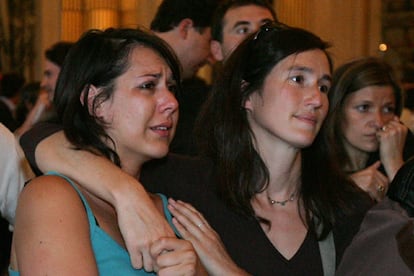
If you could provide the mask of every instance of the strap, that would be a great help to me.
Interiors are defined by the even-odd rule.
[[[320,251],[323,269],[323,272],[325,276],[332,276],[335,274],[336,258],[335,247],[332,230],[330,231],[328,235],[325,239],[318,242]]]

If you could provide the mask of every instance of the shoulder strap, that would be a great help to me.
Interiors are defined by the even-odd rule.
[[[333,276],[335,273],[336,256],[334,240],[332,231],[330,231],[328,235],[325,239],[318,242],[320,251],[323,269],[324,275],[327,276]]]

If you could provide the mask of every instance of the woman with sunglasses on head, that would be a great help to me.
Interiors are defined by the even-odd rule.
[[[163,157],[168,153],[169,145],[173,137],[178,117],[178,105],[174,94],[180,78],[178,62],[168,46],[160,39],[146,31],[127,29],[109,29],[105,31],[92,30],[85,33],[69,52],[59,77],[55,97],[55,106],[66,137],[78,150],[85,150],[111,161],[126,173],[135,177],[139,176],[142,164],[150,159]],[[10,275],[153,275],[143,269],[137,270],[133,268],[118,224],[115,209],[107,202],[89,192],[72,180],[57,172],[53,172],[30,181],[20,195],[16,216],[11,257]],[[192,275],[204,272],[190,242],[172,237],[166,237],[151,245],[151,249],[155,270],[158,274]],[[171,220],[171,215],[166,208],[167,200],[164,195],[150,195],[162,215]],[[99,181],[90,185],[100,186]]]
[[[215,84],[211,95],[199,118],[198,133],[202,154],[213,161],[218,195],[231,213],[227,215],[228,222],[222,216],[222,224],[210,214],[206,219],[220,235],[227,249],[236,262],[252,274],[263,275],[277,272],[281,275],[319,275],[332,273],[345,248],[358,228],[358,224],[367,208],[371,205],[369,199],[356,186],[346,180],[330,160],[324,159],[317,142],[313,145],[328,111],[328,92],[331,86],[332,63],[327,50],[329,45],[313,34],[304,30],[275,24],[263,25],[259,32],[242,43],[229,58]],[[194,205],[202,212],[208,211]],[[176,218],[181,218],[173,211]],[[255,255],[247,254],[249,250]]]
[[[357,185],[377,201],[381,200],[386,194],[390,183],[406,160],[414,155],[414,141],[413,136],[406,126],[401,123],[399,119],[403,106],[402,91],[390,65],[378,58],[368,57],[348,62],[336,69],[333,75],[333,83],[330,93],[328,94],[330,106],[326,122],[323,131],[325,139],[325,143],[330,155],[340,160],[341,168]]]
[[[345,249],[358,229],[360,221],[371,202],[368,197],[342,175],[333,162],[323,158],[317,143],[313,145],[328,110],[327,92],[330,88],[332,65],[327,49],[328,45],[318,37],[307,31],[278,24],[265,24],[259,32],[246,39],[231,55],[214,87],[213,92],[199,120],[199,137],[203,155],[200,159],[191,159],[174,155],[150,162],[143,167],[140,179],[149,191],[164,192],[178,201],[170,199],[169,209],[175,217],[173,221],[183,238],[191,241],[208,272],[213,275],[219,275],[224,266],[237,275],[241,273],[233,262],[246,271],[255,275],[332,275]],[[85,168],[92,173],[99,167],[107,174],[114,173],[112,179],[123,186],[131,182],[105,160],[96,158],[93,164],[81,160],[90,158],[87,153],[71,150],[61,146],[59,132],[42,142],[36,153],[41,168],[55,168],[59,165],[59,169],[85,185],[91,181],[85,181]],[[65,159],[60,156],[73,156],[78,162],[59,163]],[[123,233],[134,237],[133,225],[123,229]],[[111,184],[104,180],[100,189],[110,189]],[[192,204],[200,213],[189,205],[179,200],[184,200]],[[137,200],[127,202],[131,205],[138,204]],[[98,178],[96,174],[87,176]]]

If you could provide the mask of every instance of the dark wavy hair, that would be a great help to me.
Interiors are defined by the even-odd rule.
[[[105,123],[95,116],[96,108],[103,102],[108,100],[112,97],[115,87],[115,80],[125,72],[130,65],[129,60],[132,51],[138,47],[146,47],[153,50],[166,61],[172,72],[174,80],[176,80],[179,91],[180,73],[177,59],[173,52],[165,42],[148,31],[137,29],[111,29],[103,30],[90,30],[85,33],[81,37],[70,50],[63,64],[57,83],[54,102],[58,116],[63,126],[66,137],[77,149],[82,149],[101,154],[113,161],[116,165],[120,166],[120,161],[116,152],[104,143],[105,140],[114,142],[105,131]],[[89,88],[92,85],[102,90],[94,99],[91,106],[93,111],[89,112],[88,104],[81,104],[80,98],[83,92],[83,102],[88,103]]]
[[[60,67],[61,67],[67,54],[74,43],[71,42],[61,41],[54,44],[49,48],[45,51],[45,55],[46,59],[47,59],[55,64]]]
[[[210,27],[213,14],[219,0],[163,0],[158,9],[150,25],[151,30],[159,32],[166,32],[171,30],[179,24],[183,19],[188,18],[192,20],[197,31],[201,33],[203,32],[205,28]]]
[[[326,139],[325,143],[330,146],[330,154],[336,156],[343,164],[349,164],[350,160],[342,141],[344,136],[342,128],[342,122],[345,117],[344,110],[345,102],[349,95],[359,90],[369,86],[391,86],[394,92],[396,104],[395,115],[400,116],[403,106],[403,97],[402,92],[392,67],[382,59],[374,57],[364,57],[346,63],[337,68],[333,75],[332,86],[328,95],[330,105],[328,114],[322,131]]]
[[[250,35],[230,56],[214,85],[212,92],[200,115],[196,129],[197,139],[201,154],[213,160],[217,169],[218,185],[218,192],[223,199],[232,209],[245,216],[252,217],[266,223],[267,219],[257,217],[251,205],[251,200],[254,196],[267,188],[269,181],[269,171],[262,158],[254,146],[255,138],[248,121],[244,103],[252,93],[261,93],[265,79],[273,68],[281,61],[289,56],[310,50],[319,49],[325,53],[329,61],[331,72],[333,65],[327,49],[330,45],[317,36],[303,29],[273,23],[262,26],[258,33]],[[303,221],[319,238],[323,238],[328,234],[336,220],[346,208],[347,198],[353,194],[353,187],[333,164],[332,165],[312,146],[302,150],[302,162],[300,194],[305,212]]]

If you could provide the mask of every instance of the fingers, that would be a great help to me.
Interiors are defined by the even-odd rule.
[[[140,246],[141,250],[136,250],[135,246],[131,248],[127,246],[129,245],[127,242],[126,246],[129,253],[132,266],[136,269],[140,269],[144,268],[147,271],[154,271],[152,258],[149,254],[149,248],[145,249],[143,249],[145,248]]]
[[[379,137],[381,137],[393,135],[401,133],[402,134],[406,134],[406,133],[408,129],[406,126],[399,121],[398,117],[394,117],[393,119],[389,121],[389,122],[381,127],[377,133]]]
[[[167,221],[160,214],[155,207],[146,209],[138,209],[136,205],[135,205],[129,203],[118,206],[119,210],[118,212],[118,223],[128,251],[131,259],[131,263],[135,269],[139,269],[143,268],[147,271],[154,271],[154,262],[150,253],[150,250],[152,243],[163,237],[175,237],[174,233]],[[125,202],[141,202],[143,201],[131,200],[121,202]],[[148,205],[148,207],[152,207],[152,205]]]
[[[172,199],[169,199],[169,205],[168,207],[171,212],[179,223],[188,231],[192,232],[193,234],[200,230],[210,230],[211,228],[210,226],[201,213],[200,213],[191,205],[181,201],[176,201]]]
[[[197,269],[198,265],[198,258],[196,253],[190,242],[185,240],[180,240],[176,238],[161,238],[152,244],[150,252],[152,257],[155,261],[158,275],[194,275]]]
[[[128,252],[130,252],[130,259],[132,266],[136,269],[141,269],[143,267],[142,254],[138,251],[129,250],[127,247]]]
[[[144,250],[142,254],[143,260],[143,264],[144,270],[148,272],[152,271],[156,271],[157,269],[154,265],[153,259],[148,250]]]
[[[371,186],[371,193],[370,193],[375,200],[378,201],[382,200],[386,194],[389,185],[389,181],[387,177],[381,173],[377,171],[377,173],[375,175],[373,182]]]
[[[370,195],[370,197],[377,201],[382,200],[386,193],[388,189],[389,184],[389,180],[387,176],[378,171],[378,168],[381,163],[377,161],[376,163],[365,169],[350,175],[351,178],[359,187]]]
[[[376,161],[376,162],[369,166],[368,168],[375,169],[376,170],[381,166],[381,162],[380,161]]]
[[[392,180],[397,172],[404,162],[403,155],[405,142],[406,140],[408,129],[406,126],[399,122],[398,118],[395,118],[382,127],[382,130],[378,131],[377,136],[378,134],[379,148],[380,158],[386,172],[390,180]]]

